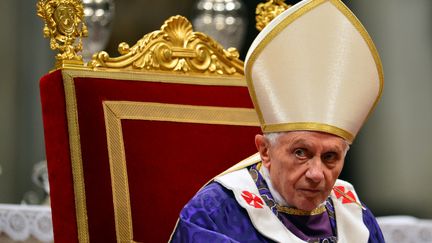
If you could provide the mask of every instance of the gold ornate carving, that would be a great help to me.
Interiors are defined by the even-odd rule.
[[[272,20],[277,16],[290,7],[292,5],[288,5],[283,1],[285,0],[269,0],[265,3],[261,3],[257,5],[256,12],[256,28],[260,31]]]
[[[64,65],[62,64],[83,65],[82,57],[76,53],[82,50],[82,42],[81,37],[86,37],[88,34],[87,28],[84,22],[84,15],[82,2],[79,0],[40,0],[37,4],[37,15],[44,19],[45,23],[44,30],[43,28],[44,37],[50,38],[50,47],[54,50],[58,49],[60,53],[56,54],[56,69]]]
[[[244,74],[243,67],[243,63],[239,58],[239,52],[234,48],[230,48],[226,50],[218,43],[208,36],[202,33],[193,31],[191,23],[184,17],[180,16],[174,16],[165,21],[160,30],[147,34],[134,45],[131,47],[126,43],[119,44],[118,50],[121,56],[111,58],[107,52],[101,52],[94,54],[91,62],[87,65],[94,68],[106,67],[105,68],[140,70],[139,69],[172,71],[187,73],[211,73],[235,75],[236,74]]]

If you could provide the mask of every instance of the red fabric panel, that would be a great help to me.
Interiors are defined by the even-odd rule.
[[[101,101],[108,100],[126,100],[131,101],[154,102],[197,105],[237,107],[254,108],[250,99],[248,91],[246,87],[212,86],[202,85],[174,84],[155,82],[149,82],[87,78],[75,78],[76,93],[79,105],[83,103],[84,107],[79,107],[79,111],[83,109],[89,112],[90,108],[86,105],[98,105]]]
[[[78,242],[74,197],[72,173],[70,157],[68,130],[67,125],[65,100],[61,72],[57,71],[40,78],[40,89],[43,118],[47,160],[50,185],[50,194],[54,232],[54,238],[55,242]]]
[[[181,209],[204,184],[210,179],[242,159],[250,155],[256,151],[254,144],[254,136],[260,129],[256,127],[246,127],[166,122],[144,121],[124,120],[122,124],[125,146],[132,211],[132,216],[134,228],[134,240],[141,242],[167,242],[172,231]]]
[[[102,101],[109,100],[153,102],[181,104],[236,107],[253,107],[246,87],[234,87],[176,84],[119,80],[88,78],[75,78],[75,82],[83,162],[85,178],[87,206],[90,236],[91,242],[115,242],[114,220],[106,135]],[[146,242],[160,242],[163,236],[162,243],[168,237],[175,222],[166,222],[169,231],[156,235],[154,239],[145,238],[150,232],[140,230],[140,225],[134,225],[136,236]],[[228,166],[224,166],[211,173],[202,175],[202,180],[187,195],[192,195],[198,187]],[[151,142],[131,131],[127,140]],[[212,155],[207,150],[197,162],[202,163],[202,159]],[[148,218],[134,217],[134,222],[139,224]],[[168,136],[164,128],[159,130],[158,136]],[[248,133],[254,135],[260,128],[253,128]],[[132,205],[140,204],[144,200],[139,200]],[[253,139],[247,139],[250,143],[253,147]],[[134,181],[130,180],[130,185],[135,186]],[[231,141],[225,141],[228,148]],[[232,165],[243,157],[239,158],[232,162]],[[208,143],[204,139],[201,144]],[[144,212],[138,213],[145,216]],[[143,153],[140,157],[146,157]],[[127,157],[130,150],[127,150]],[[178,148],[176,151],[182,152]],[[182,201],[186,201],[186,197]]]
[[[261,130],[257,127],[248,127],[125,120],[121,122],[123,129],[131,195],[134,231],[134,239],[143,242],[166,242],[171,232],[180,209],[205,182],[228,167],[254,152],[253,136]],[[112,194],[105,125],[102,102],[106,100],[133,101],[232,107],[253,107],[246,87],[235,87],[177,84],[89,78],[75,78],[75,83],[81,147],[86,193],[86,202],[88,217],[90,242],[116,242]],[[41,78],[41,92],[49,173],[51,186],[51,198],[55,236],[56,242],[77,242],[77,234],[75,209],[64,94],[61,72],[57,71]],[[178,194],[174,203],[170,196]],[[159,182],[153,186],[146,186],[153,182]],[[151,199],[149,195],[158,195]]]

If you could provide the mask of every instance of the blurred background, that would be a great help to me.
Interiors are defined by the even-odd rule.
[[[403,1],[399,0],[344,0],[362,22],[372,37],[382,58],[385,76],[385,87],[381,101],[352,146],[341,178],[352,181],[361,198],[377,216],[401,214],[427,218],[432,218],[432,171],[432,78],[432,0]],[[53,68],[55,52],[49,49],[49,41],[42,36],[43,22],[36,14],[36,0],[1,0],[0,5],[0,52],[3,56],[0,60],[0,172],[0,203],[42,203],[45,191],[33,176],[35,170],[39,170],[45,159],[43,132],[38,84],[39,78]],[[201,18],[206,9],[206,4],[195,0],[114,0],[114,6],[99,5],[112,11],[103,24],[108,32],[98,34],[99,44],[113,56],[118,56],[117,45],[124,41],[132,45],[146,33],[159,29],[168,17],[179,14],[188,17],[194,24],[194,30],[207,28],[209,35],[225,35],[225,45],[234,45],[239,49],[243,60],[248,47],[259,32],[255,29],[255,10],[258,0],[230,1],[242,3],[240,10],[233,4],[229,9],[235,11],[234,16],[225,16],[224,23],[238,23],[237,29],[230,30],[222,24],[216,25],[216,30],[204,25],[216,19]],[[96,16],[105,13],[89,10],[87,14]],[[101,4],[102,0],[87,1],[90,7],[93,2]],[[286,1],[292,5],[298,1]]]

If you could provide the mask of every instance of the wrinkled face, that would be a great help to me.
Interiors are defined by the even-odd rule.
[[[255,139],[256,144],[261,156],[263,165],[269,169],[271,179],[273,186],[285,200],[289,205],[304,210],[311,211],[321,204],[330,194],[336,180],[341,172],[344,162],[347,146],[346,142],[341,138],[327,133],[307,131],[295,131],[291,132],[282,133],[272,145],[268,139],[261,135],[257,135]]]

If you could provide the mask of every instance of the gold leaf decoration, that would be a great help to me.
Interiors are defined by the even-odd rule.
[[[43,19],[45,23],[44,30],[43,28],[44,37],[50,38],[50,47],[54,50],[59,50],[59,53],[55,56],[57,61],[56,66],[60,66],[65,63],[82,65],[82,57],[76,54],[82,50],[82,37],[86,37],[88,34],[87,28],[84,22],[84,17],[83,6],[81,0],[39,0],[37,3],[37,15]]]
[[[256,28],[260,31],[272,20],[277,16],[290,7],[292,5],[288,5],[283,1],[285,0],[270,0],[265,3],[261,3],[257,5],[256,12]]]
[[[218,43],[208,36],[200,32],[194,32],[191,24],[185,17],[179,16],[174,16],[165,21],[160,30],[148,33],[133,46],[131,47],[126,43],[119,44],[118,49],[121,56],[117,57],[111,57],[105,52],[101,52],[94,54],[88,66],[94,68],[115,68],[113,69],[151,70],[170,71],[188,73],[212,73],[234,75],[243,75],[243,61],[240,60],[238,51],[234,48],[230,48],[226,50]]]

